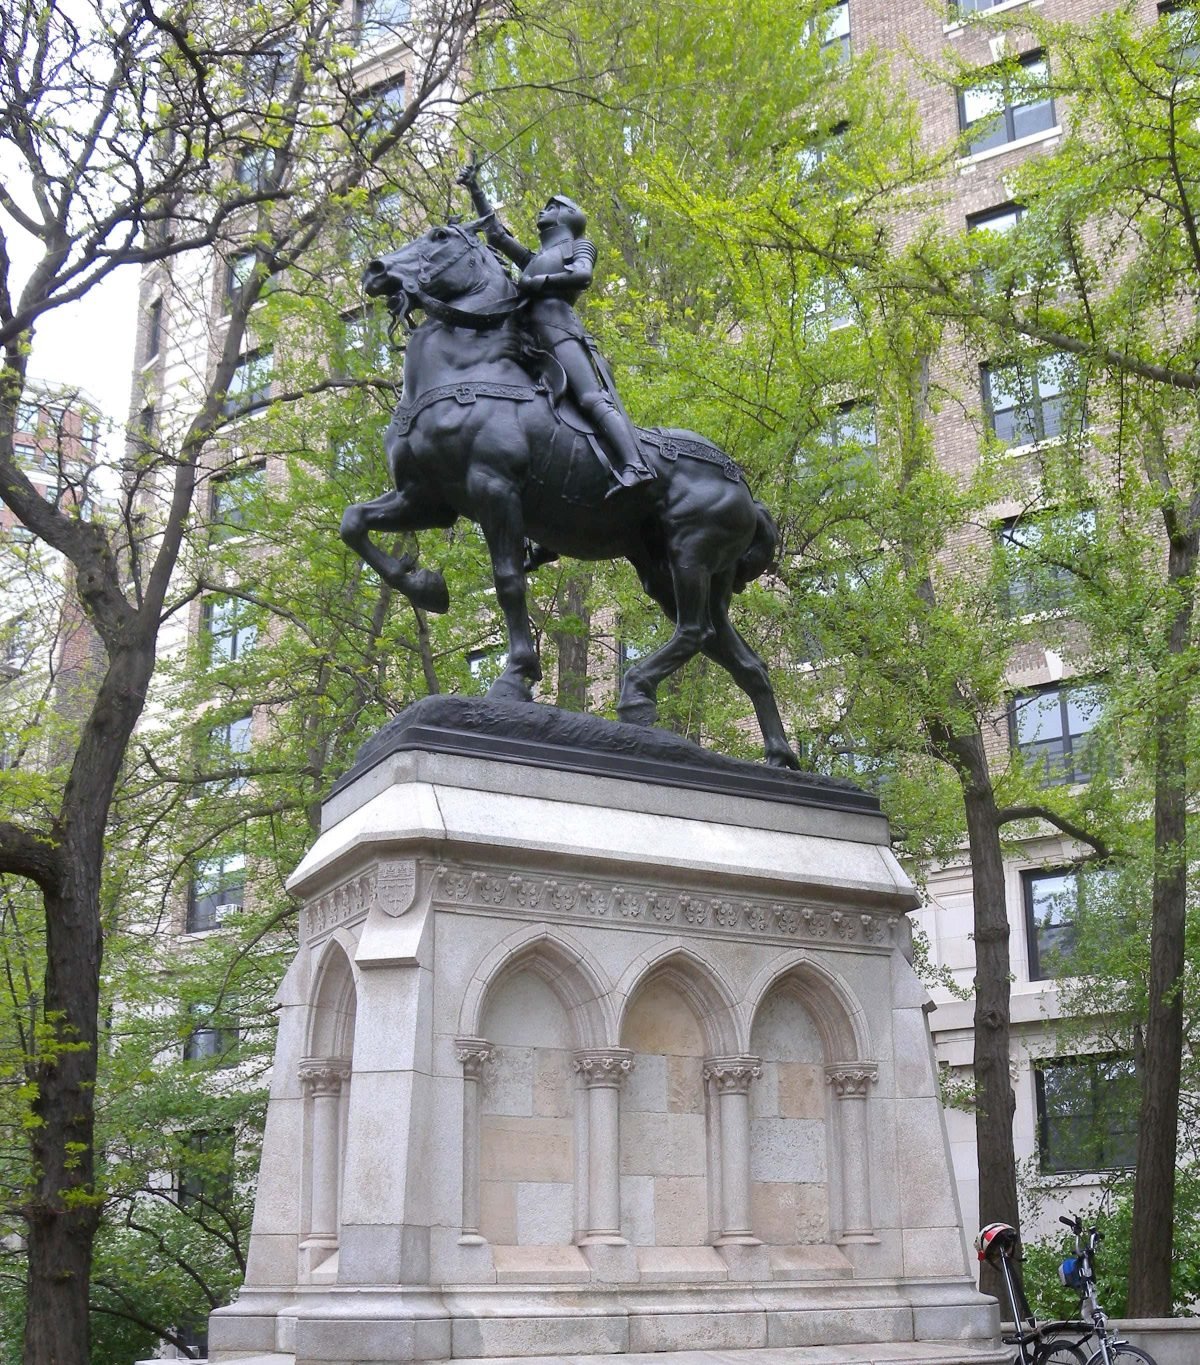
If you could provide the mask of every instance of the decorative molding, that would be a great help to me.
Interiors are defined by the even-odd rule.
[[[300,1082],[305,1092],[314,1097],[338,1096],[345,1082],[350,1078],[352,1069],[349,1061],[338,1058],[303,1058],[298,1069]]]
[[[583,1078],[587,1088],[598,1086],[617,1087],[634,1068],[634,1055],[629,1049],[613,1048],[579,1050],[573,1054],[573,1070]]]
[[[418,874],[416,861],[408,859],[391,859],[382,861],[355,877],[335,887],[307,904],[304,914],[304,938],[311,939],[364,916],[376,905],[389,917],[396,918],[408,912],[416,901]]]
[[[878,1078],[878,1069],[874,1063],[858,1062],[860,1063],[834,1064],[825,1067],[826,1080],[833,1088],[839,1099],[856,1098],[866,1098],[870,1084],[876,1083]]]
[[[752,1081],[761,1078],[763,1072],[762,1059],[758,1057],[744,1056],[718,1057],[707,1059],[704,1064],[703,1075],[705,1081],[714,1080],[720,1093],[747,1094]]]
[[[493,1045],[484,1038],[463,1037],[455,1039],[456,1058],[463,1067],[464,1078],[477,1081],[481,1079],[484,1066],[490,1061],[493,1055]]]
[[[440,906],[528,916],[597,920],[653,928],[669,925],[677,931],[725,932],[744,939],[767,938],[804,941],[832,946],[846,944],[888,950],[896,943],[900,915],[893,912],[868,913],[753,897],[731,899],[620,882],[537,876],[440,865],[434,875],[434,893]]]

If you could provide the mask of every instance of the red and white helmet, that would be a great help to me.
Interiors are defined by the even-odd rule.
[[[995,1222],[984,1226],[979,1232],[974,1243],[980,1261],[995,1261],[997,1257],[1007,1258],[1011,1257],[1018,1241],[1018,1231],[1010,1225],[1000,1222]]]

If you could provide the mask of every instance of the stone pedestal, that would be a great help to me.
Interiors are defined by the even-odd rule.
[[[238,1300],[209,1321],[213,1359],[291,1354],[297,1365],[685,1353],[688,1363],[741,1349],[768,1365],[808,1346],[891,1343],[911,1362],[998,1362],[996,1305],[973,1290],[949,1163],[920,984],[910,967],[907,912],[916,902],[873,799],[849,786],[709,757],[675,737],[536,708],[428,698],[379,735],[326,803],[323,833],[290,882],[302,903],[302,945],[281,989],[281,1022],[246,1281]]]

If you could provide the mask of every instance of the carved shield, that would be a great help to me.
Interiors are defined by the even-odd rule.
[[[398,860],[378,864],[376,878],[376,900],[380,908],[390,917],[400,917],[411,909],[415,899],[416,885],[416,866],[413,860]]]

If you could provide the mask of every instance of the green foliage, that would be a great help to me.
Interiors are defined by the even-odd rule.
[[[1096,1256],[1098,1299],[1112,1318],[1128,1317],[1128,1276],[1132,1254],[1132,1181],[1124,1178],[1104,1188],[1085,1205],[1068,1210],[1083,1220],[1085,1227],[1098,1226],[1105,1237]],[[1200,1178],[1193,1164],[1185,1164],[1178,1172],[1174,1213],[1175,1254],[1172,1263],[1172,1315],[1194,1316],[1200,1295]],[[1060,1283],[1058,1269],[1065,1256],[1074,1254],[1074,1238],[1062,1227],[1059,1232],[1042,1239],[1024,1242],[1024,1285],[1037,1318],[1070,1318],[1079,1316],[1079,1297]]]

